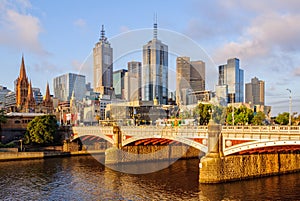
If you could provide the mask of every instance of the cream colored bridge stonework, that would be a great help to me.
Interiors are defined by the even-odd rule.
[[[111,126],[104,127],[96,126],[90,126],[88,127],[73,127],[74,139],[89,135],[99,137],[104,139],[116,146],[123,147],[137,141],[147,139],[166,139],[182,143],[193,147],[205,153],[208,153],[208,126],[191,126],[175,127],[141,126],[130,127],[128,126],[121,126],[117,132],[114,132],[114,128]],[[219,151],[222,156],[225,156],[243,152],[250,150],[277,146],[300,145],[300,126],[222,126],[220,135],[218,137],[219,146]]]

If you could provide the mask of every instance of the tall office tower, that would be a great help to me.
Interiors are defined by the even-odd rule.
[[[176,62],[176,101],[177,105],[185,104],[183,105],[190,104],[184,100],[186,100],[190,99],[186,97],[182,97],[188,95],[185,91],[190,91],[194,96],[198,92],[204,91],[205,89],[205,64],[202,60],[196,61],[190,61],[190,57],[177,57]],[[184,90],[184,95],[183,93]]]
[[[148,42],[147,44],[143,46],[143,56],[142,79],[142,100],[147,101],[152,101],[157,100],[158,104],[168,104],[168,46],[162,43],[157,37],[157,22],[155,22],[154,25],[153,35],[153,39]]]
[[[41,103],[42,103],[43,99],[43,96],[40,90],[40,88],[32,88],[33,95],[37,105]]]
[[[258,78],[255,77],[251,79],[251,83],[246,83],[246,85],[245,102],[248,103],[256,105],[264,105],[265,103],[265,85],[264,81],[258,79]]]
[[[5,97],[10,91],[11,90],[7,89],[8,88],[0,85],[0,111],[3,107],[4,109],[5,103]]]
[[[219,76],[218,85],[215,87],[217,88],[219,87],[225,89],[226,92],[227,90],[227,97],[223,97],[227,103],[245,102],[244,101],[244,70],[240,69],[239,63],[239,59],[235,58],[233,58],[227,60],[227,64],[219,66]],[[218,89],[215,90],[218,91]],[[224,88],[226,87],[227,89]]]
[[[113,86],[116,98],[120,99],[124,99],[124,80],[125,74],[127,71],[126,69],[122,69],[120,70],[114,71],[113,74]]]
[[[57,77],[53,79],[53,83],[54,93],[55,97],[60,99],[62,101],[69,101],[72,95],[73,90],[74,91],[76,99],[78,100],[82,100],[85,96],[86,88],[86,80],[84,75],[75,74],[71,73],[68,73]]]
[[[107,95],[111,95],[113,91],[113,49],[105,36],[104,26],[102,24],[101,36],[99,40],[95,45],[93,49],[94,72],[94,91],[103,94]]]
[[[128,101],[136,101],[140,100],[139,97],[139,89],[137,84],[138,82],[138,77],[136,73],[127,72],[125,73],[124,82],[124,99]]]
[[[134,89],[131,90],[136,90],[137,94],[137,100],[141,100],[142,98],[142,87],[141,89],[142,83],[142,66],[141,62],[135,61],[130,61],[132,62],[128,62],[128,72],[134,75],[131,75],[131,77],[135,75],[137,79],[137,86],[135,83]]]

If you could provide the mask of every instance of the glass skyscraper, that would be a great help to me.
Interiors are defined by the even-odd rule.
[[[113,85],[116,98],[123,99],[124,99],[124,78],[125,74],[127,71],[126,69],[122,69],[120,70],[114,71],[113,74]]]
[[[162,43],[157,37],[157,24],[155,21],[154,28],[153,39],[149,41],[146,45],[143,46],[143,56],[142,79],[142,101],[152,101],[157,100],[159,104],[168,104],[168,46]]]
[[[86,83],[85,76],[83,75],[75,74],[71,73],[67,73],[67,74],[62,75],[55,78],[53,80],[54,93],[55,97],[60,99],[62,101],[68,101],[71,99],[72,93],[74,90],[75,98],[78,100],[82,100],[85,95],[86,89]]]
[[[223,98],[228,103],[244,102],[244,70],[240,69],[239,63],[239,59],[235,58],[233,58],[227,60],[227,64],[219,66],[219,78],[217,87],[216,91],[226,91],[226,97],[220,97]],[[223,89],[225,90],[218,90],[218,88]]]

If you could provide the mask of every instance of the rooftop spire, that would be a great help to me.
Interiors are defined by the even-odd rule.
[[[21,79],[26,78],[26,73],[24,61],[24,57],[22,53],[22,59],[21,63],[20,70],[19,78]]]
[[[155,12],[154,17],[154,23],[153,34],[153,38],[156,39],[157,39],[157,15]]]
[[[45,100],[50,100],[51,97],[50,96],[49,84],[47,81],[47,84],[46,89]]]
[[[105,41],[106,39],[105,34],[104,25],[102,25],[101,34],[100,41]]]
[[[28,87],[28,95],[27,99],[30,100],[34,99],[33,98],[32,86],[31,79]]]

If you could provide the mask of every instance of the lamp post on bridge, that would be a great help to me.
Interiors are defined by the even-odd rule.
[[[292,110],[291,112],[292,108],[292,101],[291,90],[288,88],[285,90],[289,91],[289,95],[290,93],[289,98],[289,126],[291,126],[291,116]]]

